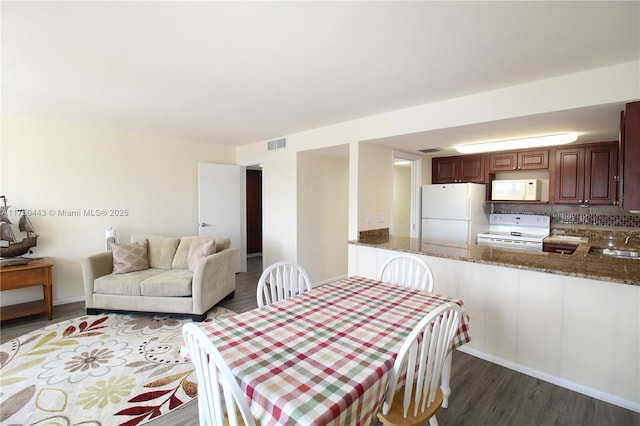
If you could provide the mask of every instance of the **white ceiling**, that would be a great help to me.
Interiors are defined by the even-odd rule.
[[[590,69],[640,59],[640,2],[597,2],[261,2],[1,2],[2,29],[1,102],[5,112],[222,144],[239,145],[261,141],[352,119]],[[617,139],[619,104],[450,129],[375,141],[411,151],[430,146],[447,147],[472,134],[490,138],[522,129],[585,127],[605,139]]]

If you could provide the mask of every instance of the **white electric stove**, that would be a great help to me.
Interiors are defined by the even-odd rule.
[[[481,245],[512,249],[516,249],[541,252],[543,249],[543,240],[550,234],[550,217],[541,215],[499,214],[491,214],[489,221],[489,231],[477,235],[477,244]]]

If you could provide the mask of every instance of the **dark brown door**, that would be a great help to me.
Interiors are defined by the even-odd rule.
[[[247,232],[247,254],[262,252],[262,171],[249,169],[246,172],[246,203],[247,225],[246,234]]]

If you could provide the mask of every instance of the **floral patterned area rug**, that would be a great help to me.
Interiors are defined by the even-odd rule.
[[[2,344],[0,348],[0,425],[60,426],[83,425],[88,426],[139,425],[164,414],[193,399],[197,394],[196,376],[192,364],[180,355],[182,325],[191,319],[161,315],[127,314],[89,315],[53,324]],[[232,311],[215,306],[204,321],[213,321],[235,315]]]

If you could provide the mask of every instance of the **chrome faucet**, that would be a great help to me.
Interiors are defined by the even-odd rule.
[[[625,244],[628,244],[631,239],[634,238],[638,239],[640,242],[640,236],[634,235],[630,235],[626,237],[624,241]]]

